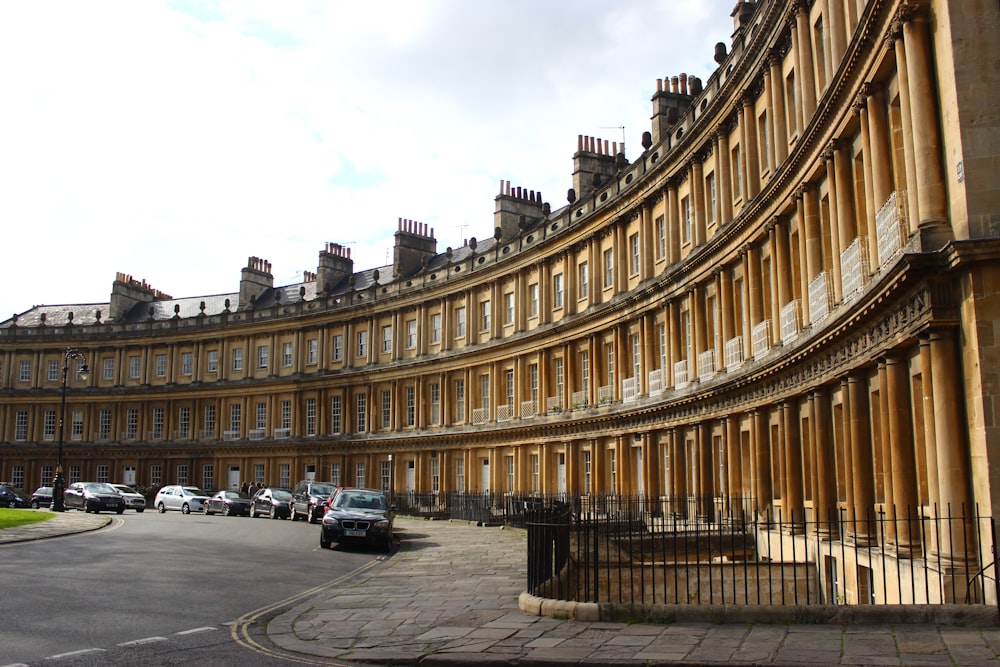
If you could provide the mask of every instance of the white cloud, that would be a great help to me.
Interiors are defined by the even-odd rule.
[[[267,257],[279,284],[294,282],[302,270],[313,270],[324,242],[351,243],[358,270],[386,263],[399,216],[425,222],[436,229],[440,249],[492,233],[493,200],[502,179],[539,192],[556,207],[564,204],[578,134],[622,140],[633,158],[648,126],[655,79],[686,71],[707,79],[714,67],[712,45],[728,39],[731,27],[727,7],[694,0],[578,0],[574,2],[427,0],[391,2],[97,1],[0,2],[0,205],[5,251],[0,276],[9,287],[0,298],[0,320],[39,304],[106,302],[116,271],[126,272],[178,297],[235,291],[247,256]]]

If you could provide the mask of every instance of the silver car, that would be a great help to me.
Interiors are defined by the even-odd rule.
[[[126,485],[120,484],[112,484],[111,486],[122,496],[125,501],[126,509],[132,509],[138,512],[143,512],[146,506],[146,502],[144,497],[132,488]]]
[[[185,514],[203,511],[209,499],[208,494],[197,487],[191,486],[169,485],[161,488],[154,498],[154,507],[162,514],[168,510],[178,510]]]

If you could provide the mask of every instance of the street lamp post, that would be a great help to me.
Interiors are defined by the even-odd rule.
[[[67,348],[65,352],[64,365],[62,369],[62,380],[59,425],[58,455],[57,464],[53,481],[53,494],[51,510],[59,512],[65,511],[64,499],[65,481],[63,474],[63,467],[64,420],[70,360],[79,360],[82,364],[78,372],[81,379],[86,380],[89,375],[89,371],[85,355],[78,348]]]

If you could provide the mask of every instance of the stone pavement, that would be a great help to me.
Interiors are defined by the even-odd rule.
[[[661,625],[568,620],[531,615],[520,610],[518,599],[525,588],[526,537],[523,530],[479,527],[462,522],[426,521],[402,517],[396,520],[401,547],[392,557],[318,589],[317,593],[271,617],[265,631],[277,654],[315,664],[324,662],[438,666],[474,663],[481,665],[787,665],[978,665],[998,663],[1000,628],[994,623],[978,627],[950,625],[855,624],[849,625],[720,624],[679,621]],[[24,528],[0,530],[0,544],[100,528],[110,522],[110,517],[68,512],[49,521]]]

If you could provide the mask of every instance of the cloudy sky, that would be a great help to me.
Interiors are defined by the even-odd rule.
[[[491,237],[494,202],[501,179],[538,192],[557,209],[564,204],[578,134],[625,142],[627,156],[634,160],[649,122],[656,79],[687,72],[706,80],[714,69],[713,44],[730,41],[732,0],[410,0],[394,2],[337,1],[121,0],[11,0],[0,3],[0,216],[2,227],[0,322],[37,304],[107,302],[116,272],[128,273],[173,296],[198,296],[237,291],[240,273],[250,255],[269,259],[277,285],[299,283],[303,270],[315,271],[319,251],[327,241],[350,246],[358,270],[388,263],[399,217],[426,223],[435,230],[440,253],[470,237]]]

